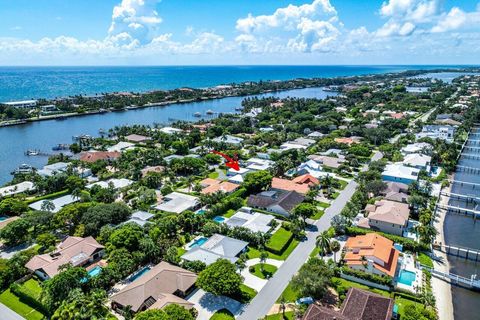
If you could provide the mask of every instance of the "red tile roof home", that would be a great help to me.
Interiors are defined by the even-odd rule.
[[[369,213],[368,218],[393,224],[405,226],[409,218],[410,211],[409,204],[386,200],[379,200],[381,201],[376,201],[374,205],[367,205],[366,210]]]
[[[221,182],[214,184],[212,184],[208,186],[201,191],[202,194],[212,194],[218,192],[230,193],[238,189],[239,185],[237,184],[225,181],[226,182]]]
[[[302,320],[390,320],[392,317],[394,304],[394,300],[365,290],[354,288],[350,288],[344,301],[341,310],[339,311],[314,304],[310,305],[305,314]]]
[[[80,161],[91,163],[93,163],[100,160],[114,160],[120,157],[122,153],[118,152],[114,152],[94,151],[87,151],[89,152],[84,152],[80,154]]]
[[[183,299],[196,282],[197,278],[196,274],[187,270],[170,264],[166,262],[161,262],[139,278],[129,284],[111,297],[113,309],[123,309],[130,305],[133,312],[137,312],[149,309],[160,309],[170,304],[179,304],[184,307],[189,308],[193,307],[193,304]]]
[[[347,137],[343,137],[345,138],[335,138],[334,141],[338,143],[346,144],[351,145],[360,142],[356,139],[351,138]]]
[[[301,194],[305,194],[309,191],[311,186],[319,184],[319,180],[308,174],[306,174],[295,178],[295,179],[291,180],[283,179],[274,177],[272,180],[272,184],[271,186],[273,189],[289,191],[295,191]]]
[[[384,274],[393,277],[396,271],[399,255],[399,251],[394,248],[392,241],[375,233],[367,233],[369,234],[354,237],[350,237],[347,241],[345,246],[346,250],[345,259],[346,263],[350,268],[360,270],[370,264],[380,274]],[[361,258],[365,257],[367,261]]]
[[[402,113],[394,113],[390,115],[391,118],[396,119],[402,119],[405,115]]]
[[[102,257],[104,246],[100,245],[92,236],[86,238],[76,237],[68,237],[58,245],[56,251],[46,254],[36,255],[24,266],[31,271],[39,273],[45,278],[51,278],[59,273],[58,269],[61,266],[70,263],[74,266],[81,266],[96,259]]]

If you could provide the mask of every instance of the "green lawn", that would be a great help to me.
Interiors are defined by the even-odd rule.
[[[431,268],[433,268],[433,262],[431,258],[426,254],[421,252],[421,253],[418,254],[417,258],[419,262],[423,265],[427,266]]]
[[[2,303],[20,315],[28,320],[38,320],[46,318],[42,314],[19,300],[19,298],[12,293],[11,293],[9,289],[5,291],[0,295],[0,302]]]
[[[282,260],[286,260],[287,258],[296,247],[298,244],[300,242],[294,239],[281,255],[278,255],[267,251],[269,258],[273,259]],[[260,258],[260,252],[259,250],[255,248],[249,247],[247,254],[248,259]]]
[[[42,291],[42,289],[39,283],[39,282],[32,278],[22,284],[22,287],[29,292],[31,296],[36,298],[39,299],[41,295]]]
[[[232,313],[226,309],[221,309],[214,313],[210,320],[233,320],[235,319]]]
[[[318,202],[318,203],[317,205],[326,209],[326,208],[330,207],[330,204],[328,203],[322,202]]]
[[[217,179],[219,177],[219,173],[217,171],[213,171],[215,172],[212,172],[208,174],[208,178],[215,179]]]
[[[323,215],[324,214],[324,210],[322,209],[323,210],[318,210],[316,214],[310,218],[313,220],[317,220],[320,219]]]
[[[223,216],[227,218],[229,218],[233,216],[236,212],[237,211],[233,209],[229,209]]]
[[[243,284],[240,287],[240,288],[242,292],[242,296],[243,296],[240,302],[244,303],[248,303],[256,296],[257,292],[253,289]]]
[[[271,237],[267,243],[266,246],[267,250],[271,250],[277,252],[281,252],[282,250],[288,242],[293,236],[292,232],[285,229],[285,228],[282,227],[276,231]]]
[[[340,194],[339,192],[336,192],[332,194],[331,197],[332,199],[336,199]]]
[[[282,313],[271,315],[269,315],[264,319],[269,320],[293,320],[294,318],[294,312],[292,311],[288,311],[290,312],[285,312],[285,316],[284,318]]]
[[[299,294],[295,291],[292,289],[290,282],[287,287],[285,289],[280,297],[278,298],[277,303],[280,303],[282,297],[282,295],[285,301],[285,302],[292,303],[296,301],[299,297],[298,298]]]
[[[347,280],[341,278],[333,277],[332,282],[336,283],[340,286],[342,286],[347,289],[353,287],[366,290],[386,297],[391,297],[391,293],[387,291],[374,288],[355,282]]]
[[[415,302],[411,300],[406,299],[401,297],[397,297],[395,300],[395,304],[399,305],[398,306],[398,314],[399,314],[401,318],[404,314],[405,307],[408,305],[415,304]]]
[[[253,274],[258,277],[262,279],[271,278],[276,271],[277,271],[277,267],[273,265],[267,264],[263,264],[263,273],[262,270],[262,266],[261,264],[257,264],[253,266],[254,270]]]

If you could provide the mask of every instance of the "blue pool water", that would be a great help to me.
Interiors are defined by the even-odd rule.
[[[201,209],[197,211],[196,214],[202,215],[203,214],[207,211],[203,209]]]
[[[209,238],[202,237],[198,239],[193,242],[189,247],[190,248],[192,248],[200,246],[204,244],[208,239]]]
[[[144,275],[146,273],[150,271],[151,269],[150,267],[146,267],[144,268],[134,275],[129,278],[130,282],[132,282]]]
[[[0,222],[3,221],[7,220],[9,218],[6,216],[0,216]]]
[[[214,221],[218,223],[221,223],[225,221],[226,219],[226,218],[221,216],[217,216],[213,218]]]
[[[92,269],[88,271],[89,276],[92,277],[98,276],[102,270],[103,269],[99,266],[97,266]]]
[[[407,270],[401,270],[399,275],[398,282],[403,284],[406,285],[411,286],[415,280],[416,278],[416,277],[415,273]]]

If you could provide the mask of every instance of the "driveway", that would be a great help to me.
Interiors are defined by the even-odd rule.
[[[15,254],[27,249],[28,249],[34,246],[34,244],[22,244],[20,245],[15,247],[3,248],[0,251],[0,258],[5,259],[9,259],[15,255]]]
[[[4,304],[0,303],[0,318],[3,320],[25,320],[25,319],[10,309],[6,306]]]
[[[244,284],[252,288],[258,292],[262,290],[265,285],[267,284],[268,280],[264,279],[262,279],[252,274],[248,270],[250,266],[252,266],[256,265],[260,263],[260,258],[256,258],[246,261],[246,268],[242,270],[241,274],[244,278]],[[278,269],[283,263],[283,261],[274,259],[267,259],[265,263],[267,264],[276,266]]]
[[[226,309],[232,313],[236,317],[240,314],[244,306],[244,305],[237,301],[233,299],[223,296],[216,296],[201,289],[196,289],[186,300],[194,304],[195,308],[198,312],[197,320],[209,320],[215,312],[222,309]]]

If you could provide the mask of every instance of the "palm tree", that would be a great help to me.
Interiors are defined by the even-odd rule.
[[[360,260],[362,261],[362,264],[366,270],[368,263],[368,262],[367,258],[363,255],[362,255]]]
[[[280,302],[280,308],[282,312],[282,319],[283,319],[287,318],[285,317],[286,305],[286,301],[283,295],[283,293],[281,297],[280,298],[279,304]]]
[[[330,248],[332,252],[333,250],[334,256],[334,260],[336,264],[336,254],[339,250],[340,252],[341,247],[340,243],[338,241],[334,240],[330,243]]]
[[[431,291],[429,290],[423,290],[421,297],[422,302],[424,306],[424,308],[433,307],[435,306],[435,297]]]
[[[41,210],[43,211],[47,211],[51,212],[51,211],[55,210],[55,205],[52,201],[48,200],[44,200],[41,206]]]
[[[262,273],[264,272],[264,266],[267,259],[269,255],[268,254],[265,250],[262,250],[260,254],[260,265]]]
[[[324,231],[319,235],[317,236],[316,241],[316,246],[319,248],[320,254],[322,257],[326,255],[330,249],[330,236],[328,233],[328,231]]]

